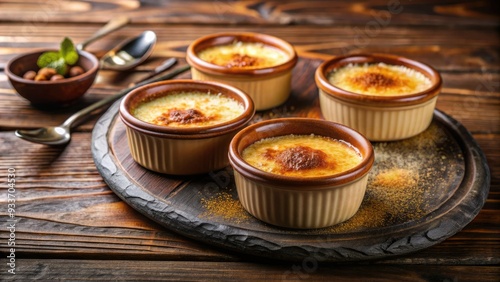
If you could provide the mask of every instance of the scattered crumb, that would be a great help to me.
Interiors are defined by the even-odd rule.
[[[239,200],[233,198],[232,195],[226,192],[219,192],[213,196],[209,198],[202,198],[201,201],[202,206],[207,210],[202,216],[215,217],[219,217],[225,220],[231,220],[236,223],[240,223],[249,219],[250,216],[245,210],[239,201]]]
[[[380,172],[374,179],[370,185],[382,187],[389,191],[391,190],[398,189],[402,190],[409,187],[415,187],[418,181],[418,175],[413,171],[407,169],[399,168],[395,168]]]

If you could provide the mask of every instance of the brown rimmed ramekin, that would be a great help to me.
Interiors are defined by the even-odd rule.
[[[188,175],[205,173],[226,167],[228,163],[228,146],[233,136],[251,120],[255,112],[252,100],[246,93],[234,87],[220,83],[185,80],[172,80],[149,84],[138,88],[127,94],[121,102],[119,113],[121,118],[125,125],[131,154],[134,160],[145,168],[156,172],[174,175]],[[180,128],[156,125],[142,121],[134,117],[131,112],[141,101],[162,97],[170,94],[187,91],[195,91],[217,93],[231,98],[243,104],[244,112],[233,120],[210,126],[185,128]]]
[[[191,43],[187,50],[187,62],[192,66],[191,70],[192,78],[196,80],[211,81],[216,81],[229,84],[239,88],[246,92],[253,99],[256,110],[265,110],[279,105],[285,102],[289,97],[291,90],[291,85],[292,69],[296,65],[298,58],[293,46],[287,42],[279,38],[265,34],[245,32],[238,33],[220,33],[208,35],[200,38]],[[247,42],[255,42],[270,46],[282,51],[290,58],[285,62],[275,66],[263,68],[247,69],[230,68],[213,64],[203,60],[197,56],[199,52],[209,47],[230,44],[236,41]]]
[[[358,210],[362,202],[366,189],[368,174],[374,163],[374,152],[371,144],[363,135],[352,129],[340,124],[318,119],[300,118],[285,118],[269,120],[250,125],[235,135],[230,145],[229,152],[229,159],[234,171],[234,175],[239,199],[246,210],[255,217],[267,223],[282,227],[303,229],[327,227],[344,221],[352,217]],[[308,135],[313,134],[345,141],[357,148],[362,156],[362,162],[354,168],[338,174],[327,176],[302,178],[278,175],[262,171],[244,161],[241,154],[245,148],[257,141],[266,138],[288,135]]]
[[[371,141],[387,141],[405,139],[416,135],[424,131],[431,123],[438,95],[441,91],[442,81],[440,74],[432,67],[423,63],[399,56],[383,54],[357,54],[337,57],[333,59],[326,61],[319,66],[315,74],[315,79],[319,92],[321,111],[325,119],[343,124],[353,128],[363,134]],[[373,64],[381,62],[392,65],[400,65],[418,71],[431,80],[431,86],[427,89],[417,93],[404,95],[390,96],[364,95],[347,91],[330,84],[327,76],[333,71],[349,64]]]

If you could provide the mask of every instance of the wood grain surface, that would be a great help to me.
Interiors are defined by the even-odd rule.
[[[174,280],[330,280],[337,276],[340,280],[479,281],[498,281],[500,276],[500,154],[498,143],[500,136],[500,48],[498,1],[441,1],[440,5],[431,1],[400,1],[403,11],[386,14],[388,1],[364,1],[357,3],[346,1],[191,1],[24,1],[0,0],[0,68],[17,54],[34,49],[57,46],[64,36],[70,36],[77,42],[82,42],[116,14],[132,16],[132,24],[88,46],[87,50],[100,56],[119,42],[146,29],[156,31],[159,41],[151,58],[134,71],[123,73],[102,70],[95,84],[80,103],[71,108],[50,112],[35,109],[14,92],[4,73],[0,70],[0,218],[1,280],[13,279],[24,281],[32,279],[127,280],[167,279]],[[191,41],[205,34],[224,31],[257,31],[279,36],[295,45],[300,56],[322,60],[341,54],[363,52],[381,52],[402,55],[430,64],[440,71],[444,81],[443,91],[438,100],[437,108],[452,116],[468,129],[486,155],[491,174],[490,192],[483,208],[475,219],[461,231],[438,245],[408,255],[361,264],[335,265],[305,261],[301,264],[265,262],[196,242],[169,231],[138,213],[118,198],[105,183],[96,168],[91,155],[91,134],[96,118],[90,120],[77,128],[71,143],[65,148],[53,148],[21,141],[14,136],[13,129],[58,124],[76,110],[114,93],[144,75],[168,57],[183,59],[186,48]],[[7,168],[16,168],[16,246],[17,276],[7,273],[6,242],[10,235],[6,227],[7,186]]]
[[[137,261],[129,260],[119,261],[97,260],[54,260],[49,263],[43,260],[21,259],[19,263],[23,265],[23,270],[18,277],[25,280],[75,280],[75,277],[87,277],[91,280],[130,281],[326,281],[386,281],[498,281],[499,269],[493,270],[489,266],[433,265],[331,265],[326,266],[312,264],[303,268],[299,265],[279,265],[271,263],[233,262],[201,262],[197,263],[188,261],[173,262],[165,261]],[[92,276],[87,272],[92,269]]]
[[[395,25],[439,25],[496,26],[498,19],[498,3],[494,1],[470,1],[450,0],[442,1],[438,4],[430,0],[412,1],[408,0],[404,1],[368,0],[354,2],[346,0],[332,2],[328,0],[302,1],[295,0],[279,1],[239,1],[221,0],[189,1],[177,0],[165,1],[143,0],[124,0],[78,1],[53,0],[51,1],[31,1],[24,3],[20,1],[3,1],[0,16],[3,20],[16,22],[21,19],[27,22],[104,22],[108,20],[114,15],[118,14],[130,16],[134,23],[145,24],[171,23],[218,24],[306,24],[327,25],[362,24],[374,20]]]

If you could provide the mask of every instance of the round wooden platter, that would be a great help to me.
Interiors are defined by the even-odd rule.
[[[119,101],[99,119],[93,131],[92,144],[93,155],[97,168],[111,189],[130,206],[169,229],[199,241],[249,255],[281,260],[323,262],[341,262],[383,258],[418,251],[438,243],[458,232],[478,214],[486,199],[489,190],[490,174],[484,155],[468,131],[458,122],[440,111],[435,111],[433,121],[429,129],[417,136],[403,141],[373,143],[376,157],[374,168],[370,173],[366,195],[360,209],[352,219],[335,226],[321,229],[307,230],[283,229],[266,224],[254,218],[245,211],[239,203],[230,167],[204,175],[185,177],[164,175],[152,172],[135,163],[129,152],[124,125],[118,116]],[[291,97],[285,104],[274,109],[257,113],[253,122],[271,118],[295,116],[321,118],[313,72],[321,61],[301,58],[295,70]]]

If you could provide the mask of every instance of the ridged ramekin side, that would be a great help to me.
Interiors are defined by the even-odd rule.
[[[415,105],[396,107],[391,107],[362,105],[358,103],[350,103],[332,96],[320,89],[319,92],[320,102],[320,106],[323,117],[327,120],[340,123],[350,127],[358,131],[371,141],[389,141],[405,139],[416,135],[424,131],[431,123],[437,99],[437,96],[424,103]]]
[[[300,190],[294,189],[287,189],[284,187],[275,187],[249,180],[235,170],[234,175],[238,194],[240,201],[245,209],[251,214],[257,218],[267,223],[283,227],[306,229],[326,227],[340,223],[349,219],[356,213],[362,202],[366,189],[368,174],[342,186],[336,186],[328,188],[316,189],[309,189],[306,187]]]
[[[227,155],[229,144],[236,131],[222,135],[209,138],[195,139],[185,139],[163,138],[148,135],[127,127],[126,130],[131,154],[134,160],[142,166],[156,172],[177,175],[185,175],[205,173],[226,167],[229,163]]]

